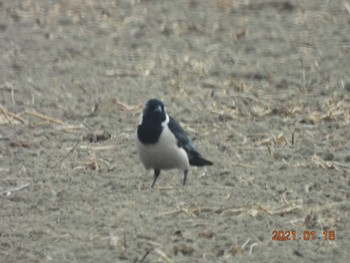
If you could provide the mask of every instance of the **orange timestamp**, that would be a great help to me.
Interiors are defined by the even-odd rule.
[[[286,230],[287,231],[282,230],[276,231],[278,230],[273,230],[272,233],[272,240],[275,241],[284,241],[303,240],[307,241],[312,240],[325,240],[334,241],[336,236],[335,231],[330,229],[331,230],[325,231],[324,231],[320,234],[318,234],[314,231],[305,230],[300,234],[293,230],[292,231]]]

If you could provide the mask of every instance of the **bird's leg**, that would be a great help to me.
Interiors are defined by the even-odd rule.
[[[156,181],[160,174],[160,170],[159,169],[155,169],[154,172],[154,178],[153,182],[151,186],[151,188],[153,188],[156,182]]]
[[[185,170],[184,173],[183,185],[185,186],[187,178],[188,170]]]

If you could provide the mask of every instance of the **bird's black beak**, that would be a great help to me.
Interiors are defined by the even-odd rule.
[[[160,105],[154,109],[154,112],[160,112],[158,113],[162,112],[162,107]]]

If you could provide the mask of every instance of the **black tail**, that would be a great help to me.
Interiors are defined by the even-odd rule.
[[[201,156],[201,154],[196,151],[191,151],[189,154],[189,159],[190,165],[195,166],[199,166],[212,165],[214,164],[210,161],[205,159]]]

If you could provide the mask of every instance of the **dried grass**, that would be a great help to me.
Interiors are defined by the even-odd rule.
[[[0,192],[0,196],[6,196],[6,197],[10,196],[13,192],[17,192],[27,188],[32,184],[30,183],[26,183],[19,186],[15,187],[14,187],[4,190]]]
[[[26,120],[19,116],[11,112],[6,109],[1,105],[0,106],[0,110],[3,115],[8,123],[11,124],[20,124],[18,123],[27,124],[28,122]],[[1,121],[1,118],[0,120],[0,124],[2,123],[6,123],[5,121]]]
[[[177,209],[169,211],[158,213],[151,218],[159,218],[164,217],[171,216],[182,213],[188,217],[195,218],[199,216],[204,213],[212,213],[217,214],[221,216],[230,216],[242,214],[244,213],[254,218],[260,214],[265,213],[272,215],[278,215],[283,214],[290,213],[294,211],[300,211],[304,209],[304,207],[301,200],[288,201],[284,200],[284,203],[285,204],[273,207],[269,206],[254,205],[243,207],[237,207],[233,208],[227,207],[228,208],[210,207],[185,207],[178,205]]]

